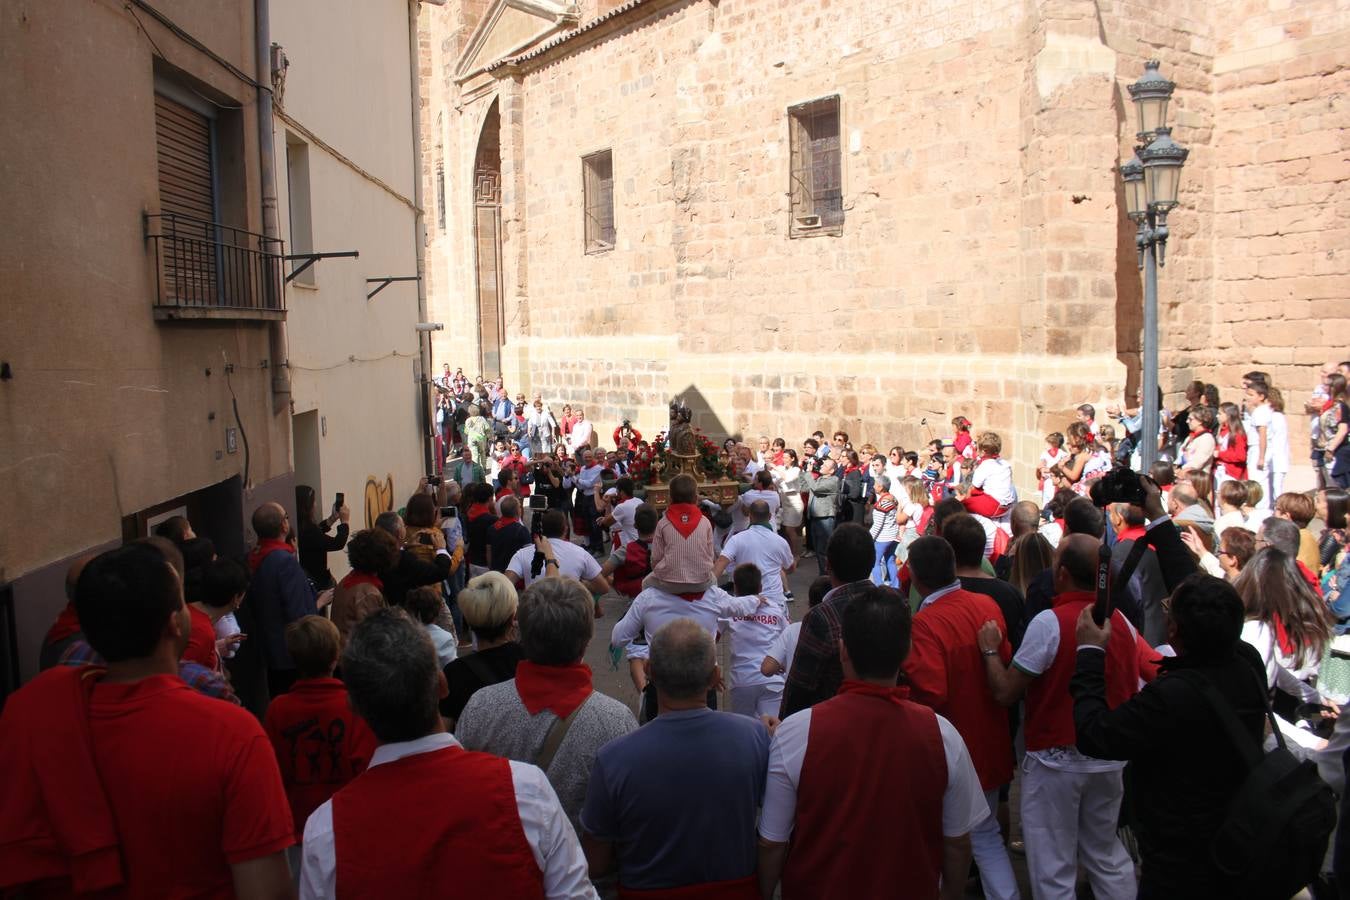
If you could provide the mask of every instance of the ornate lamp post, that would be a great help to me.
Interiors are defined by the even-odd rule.
[[[1167,215],[1176,206],[1181,172],[1189,151],[1172,141],[1167,123],[1168,107],[1175,85],[1158,73],[1159,60],[1148,60],[1142,77],[1128,87],[1138,115],[1137,148],[1131,160],[1119,167],[1124,182],[1127,214],[1137,225],[1136,242],[1139,254],[1139,266],[1144,272],[1143,419],[1141,429],[1141,466],[1146,470],[1157,459],[1159,427],[1158,366],[1157,268],[1165,264],[1165,249],[1168,236]]]

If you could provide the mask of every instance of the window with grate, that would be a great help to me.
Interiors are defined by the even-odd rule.
[[[841,135],[839,100],[837,95],[816,100],[789,108],[790,156],[790,236],[841,233],[844,216],[842,201]]]
[[[436,168],[436,187],[438,211],[437,213],[439,230],[444,234],[447,225],[445,176],[443,162],[438,161]]]
[[[606,149],[583,158],[583,176],[585,219],[585,252],[590,253],[609,251],[614,248],[616,239],[613,202],[613,181],[612,152]]]

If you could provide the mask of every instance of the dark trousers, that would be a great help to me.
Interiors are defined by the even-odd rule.
[[[827,563],[826,555],[829,539],[835,529],[836,518],[832,516],[823,518],[811,518],[810,523],[810,529],[812,537],[812,547],[816,555],[820,574],[825,576]]]
[[[577,514],[589,524],[589,532],[587,542],[588,549],[593,553],[603,549],[603,537],[602,530],[596,524],[597,514],[593,494],[577,491]]]

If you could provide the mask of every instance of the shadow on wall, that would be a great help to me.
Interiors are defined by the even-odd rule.
[[[733,438],[739,442],[743,440],[743,436],[738,432],[733,433],[713,410],[707,399],[695,385],[689,385],[683,390],[671,395],[670,401],[682,400],[690,409],[692,413],[691,424],[708,437],[719,443],[727,437]],[[663,430],[670,430],[668,424]]]

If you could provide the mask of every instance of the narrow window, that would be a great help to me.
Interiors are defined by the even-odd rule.
[[[290,254],[314,253],[310,168],[307,144],[288,135],[286,147],[288,194]],[[294,283],[314,287],[316,266],[310,265],[294,278]],[[292,262],[292,269],[305,264],[303,260]]]
[[[803,236],[820,233],[841,234],[843,221],[839,99],[837,95],[802,104],[789,108],[791,187],[790,236]]]
[[[600,252],[614,249],[616,237],[613,204],[613,172],[611,151],[605,150],[583,157],[584,204],[585,208],[585,248],[587,253]]]
[[[444,168],[443,162],[438,162],[436,168],[436,186],[438,213],[437,218],[439,231],[444,233],[447,227],[446,208],[446,190]]]

